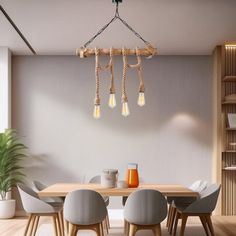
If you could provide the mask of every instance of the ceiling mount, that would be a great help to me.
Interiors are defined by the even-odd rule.
[[[117,4],[122,3],[122,0],[112,0],[112,2]]]
[[[123,19],[121,17],[119,13],[119,3],[123,2],[121,1],[123,0],[112,0],[113,3],[116,3],[115,12],[115,14],[113,18],[105,25],[91,38],[78,50],[78,54],[76,51],[77,56],[79,53],[81,57],[84,57],[85,48],[87,51],[87,46],[89,46],[99,35],[103,33],[103,31],[107,29],[114,21],[118,20],[126,27],[138,38],[147,46],[149,52],[148,54],[152,56],[157,54],[157,52],[155,48],[151,45],[151,43],[146,40],[135,30]],[[94,56],[94,51],[93,54]]]

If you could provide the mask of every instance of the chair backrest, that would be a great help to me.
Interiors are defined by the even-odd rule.
[[[39,199],[39,198],[36,192],[34,191],[29,187],[22,184],[18,184],[17,187],[19,191],[23,206],[24,210],[28,213],[45,213],[54,212],[54,208],[50,205]]]
[[[101,183],[101,176],[99,175],[92,177],[89,182],[90,183]]]
[[[194,182],[189,186],[189,189],[193,190],[193,191],[199,187],[201,185],[202,181],[203,180],[198,180]]]
[[[47,185],[39,181],[35,180],[31,183],[33,183],[34,187],[36,190],[37,191],[41,191],[48,187]],[[44,197],[43,200],[47,202],[56,202],[63,203],[64,201],[65,200],[61,197],[54,197],[48,198],[50,197]]]
[[[142,189],[144,190],[139,190],[132,193],[128,198],[125,205],[124,210],[124,218],[129,222],[134,224],[143,225],[151,225],[158,224],[163,221],[166,217],[167,213],[167,202],[165,198],[159,191],[148,189]]]
[[[204,191],[202,190],[206,189],[208,183],[206,182],[208,181],[198,180],[194,182],[193,182],[191,186],[189,188],[194,191],[199,192]]]
[[[194,202],[184,210],[184,212],[199,213],[209,213],[213,212],[216,206],[220,190],[221,186],[218,184],[212,184],[204,190],[200,192],[200,198]]]
[[[84,225],[88,225],[100,223],[104,220],[107,214],[107,210],[103,199],[101,195],[95,191],[91,190],[81,189],[83,190],[76,190],[67,194],[64,205],[64,218],[69,222],[73,224]]]
[[[48,187],[48,186],[36,180],[35,181],[34,179],[33,184],[37,191],[41,191],[46,188]]]

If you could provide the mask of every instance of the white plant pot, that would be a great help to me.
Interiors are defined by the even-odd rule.
[[[13,199],[9,200],[0,200],[0,219],[6,219],[14,217],[15,213],[16,201]]]

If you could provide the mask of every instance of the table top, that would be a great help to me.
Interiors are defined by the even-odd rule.
[[[53,185],[52,185],[41,191],[37,194],[41,197],[65,197],[69,192],[80,189],[90,189],[96,191],[102,195],[105,196],[127,196],[133,192],[137,190],[144,189],[152,189],[160,191],[163,195],[170,197],[170,196],[183,197],[197,197],[198,193],[193,191],[190,189],[186,187],[179,185],[175,185],[153,184],[140,184],[138,188],[105,188],[103,187],[99,184],[92,184],[70,183],[57,183]]]

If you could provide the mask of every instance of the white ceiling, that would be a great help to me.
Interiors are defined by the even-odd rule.
[[[211,54],[214,47],[227,41],[236,41],[236,0],[124,0],[120,7],[120,15],[147,40],[157,47],[160,55],[200,55]],[[74,55],[76,48],[81,46],[105,24],[113,17],[115,5],[109,0],[43,0],[39,1],[35,0],[0,0],[0,3],[39,55]],[[120,22],[116,22],[100,36],[91,46],[106,47],[120,47],[124,46],[128,47],[143,46],[142,42],[133,35]],[[29,50],[24,43],[1,13],[0,14],[0,46],[7,46],[12,50],[14,54],[26,55],[31,54]]]

